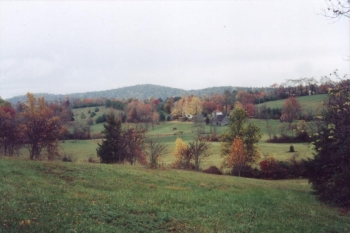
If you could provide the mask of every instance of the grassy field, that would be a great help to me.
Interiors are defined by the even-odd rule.
[[[175,146],[175,141],[178,136],[184,141],[187,142],[192,141],[195,136],[195,131],[191,122],[186,122],[172,121],[170,122],[161,123],[153,128],[150,125],[147,134],[148,137],[157,139],[168,147],[168,152],[162,156],[161,161],[166,165],[170,164],[174,161],[173,153]],[[265,141],[269,138],[265,120],[249,119],[249,122],[253,123],[259,126],[263,135],[263,136],[258,145],[263,159],[263,154],[273,154],[277,160],[285,160],[292,157],[295,154],[289,152],[289,146],[292,144],[280,143],[268,143]],[[101,140],[82,140],[74,142],[73,140],[66,140],[65,143],[60,142],[60,148],[67,154],[71,154],[79,162],[86,162],[89,157],[96,157],[96,149]],[[220,167],[223,159],[220,155],[220,142],[212,142],[210,152],[211,156],[202,162],[202,168],[204,169],[213,165]],[[307,144],[301,143],[294,143],[293,145],[300,158],[298,159],[303,159],[312,157],[312,151]],[[287,128],[288,124],[286,123],[281,123],[277,120],[269,120],[268,123],[272,132],[279,134],[281,127]],[[227,126],[223,127],[219,126],[214,129],[209,126],[205,126],[205,133],[215,132],[219,135],[227,130]],[[100,130],[95,132],[100,132],[103,128],[103,124],[98,124],[93,126],[94,128]]]
[[[310,192],[310,188],[307,180],[291,180],[271,181],[225,176],[208,175],[202,173],[173,170],[153,170],[138,166],[29,161],[21,159],[0,158],[0,232],[237,232],[262,233],[266,232],[338,233],[350,232],[350,215],[343,210],[321,204]]]
[[[175,141],[177,137],[179,137],[186,142],[192,141],[196,134],[192,122],[185,122],[174,121],[162,123],[153,127],[149,126],[147,136],[151,138],[155,138],[168,147],[168,152],[161,159],[164,164],[167,165],[171,164],[174,160],[173,153],[175,146]],[[285,160],[292,157],[295,154],[289,152],[290,144],[280,143],[266,143],[266,140],[269,138],[265,120],[249,119],[249,122],[253,123],[259,126],[263,134],[263,136],[258,145],[261,153],[261,155],[272,154],[279,160]],[[75,141],[66,140],[65,143],[60,143],[61,149],[65,151],[65,153],[73,155],[77,160],[79,162],[86,162],[89,157],[96,157],[96,149],[101,140],[82,140],[72,143]],[[202,168],[204,169],[212,165],[219,167],[224,159],[220,155],[220,142],[213,142],[211,145],[211,156],[202,162]],[[312,151],[307,144],[301,143],[294,143],[293,145],[300,159],[312,157]],[[277,120],[269,120],[268,123],[274,133],[279,134],[279,128],[284,125],[285,129],[287,127],[287,123],[281,123]],[[205,133],[210,133],[215,131],[218,135],[224,132],[228,129],[227,126],[223,127],[210,128],[210,126],[205,126]],[[93,125],[94,129],[99,129],[99,131],[95,131],[94,133],[100,132],[103,128],[103,124]]]
[[[320,95],[316,95],[297,97],[297,98],[302,108],[303,115],[304,114],[306,114],[311,111],[311,112],[316,113],[321,109],[321,105],[322,103],[325,99],[327,95],[326,94],[322,94]],[[273,108],[282,108],[283,105],[285,101],[285,99],[280,99],[282,100],[271,101],[264,103],[256,105],[256,106],[260,106],[264,104],[268,107]]]

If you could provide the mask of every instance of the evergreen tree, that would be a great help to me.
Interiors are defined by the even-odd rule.
[[[343,81],[328,94],[328,100],[325,105],[326,109],[323,113],[320,121],[321,125],[319,132],[314,135],[313,142],[316,152],[315,157],[307,162],[307,174],[314,190],[321,200],[333,203],[343,207],[350,207],[350,116],[350,79]]]
[[[120,147],[122,143],[122,134],[121,121],[116,119],[115,114],[111,113],[107,115],[106,124],[104,124],[104,129],[101,133],[105,135],[105,138],[102,143],[103,144],[98,144],[97,153],[97,154],[100,158],[101,163],[122,163],[124,160]]]

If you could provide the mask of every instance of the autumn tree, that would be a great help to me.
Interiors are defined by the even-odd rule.
[[[223,167],[229,168],[231,169],[231,173],[235,175],[236,172],[240,177],[243,169],[248,166],[249,159],[246,152],[244,147],[243,142],[239,137],[236,137],[233,141],[231,146],[229,152],[228,156],[224,159]]]
[[[137,162],[141,164],[147,164],[146,154],[144,153],[145,147],[145,130],[143,129],[127,128],[122,131],[122,139],[121,144],[122,154],[126,161],[133,165]]]
[[[23,131],[24,131],[23,125],[19,123],[17,115],[15,110],[11,107],[7,105],[2,105],[4,106],[0,106],[0,153],[6,156],[12,156],[19,152],[19,150],[22,146],[24,137]]]
[[[174,152],[175,160],[173,164],[173,167],[177,168],[181,168],[189,170],[199,170],[200,168],[201,161],[205,158],[206,158],[211,154],[209,153],[210,147],[210,143],[206,141],[202,140],[200,140],[197,138],[188,144],[184,143],[181,138],[176,139],[176,144]]]
[[[229,155],[230,153],[233,141],[237,138],[241,138],[239,139],[242,140],[245,153],[247,160],[245,164],[252,164],[258,159],[260,155],[258,149],[256,145],[259,141],[262,136],[260,129],[256,125],[251,123],[247,124],[246,123],[248,119],[248,115],[247,111],[240,107],[236,107],[231,113],[229,117],[229,130],[221,135],[221,155],[225,157]]]
[[[60,133],[61,126],[59,117],[54,115],[52,110],[47,106],[43,97],[36,99],[33,94],[29,93],[27,95],[27,100],[26,104],[23,104],[23,110],[20,114],[23,119],[24,131],[27,147],[30,153],[30,159],[38,159],[40,156],[43,149],[47,149],[46,150],[48,154],[48,158],[52,158],[58,155],[58,141]]]
[[[200,169],[200,165],[203,160],[204,159],[210,156],[210,143],[204,140],[200,140],[197,138],[190,142],[189,141],[189,145],[186,150],[190,151],[190,154],[192,154],[191,158],[193,161],[195,170],[199,171]]]
[[[72,135],[74,139],[90,139],[91,135],[90,136],[91,130],[91,124],[90,126],[89,122],[85,122],[77,121],[79,122],[75,122],[73,126],[73,131]]]
[[[291,128],[291,125],[294,119],[296,119],[298,115],[301,111],[301,107],[298,100],[294,97],[288,97],[290,98],[286,99],[282,107],[282,117],[283,121],[285,121],[289,123],[289,128]]]
[[[210,114],[216,110],[217,110],[217,105],[214,101],[210,100],[206,100],[202,102],[202,107],[203,111],[207,114]]]
[[[189,96],[185,98],[185,101],[184,110],[186,114],[190,114],[194,116],[195,115],[200,115],[202,112],[202,102],[200,98],[196,96]]]
[[[187,147],[186,143],[180,138],[177,138],[175,142],[175,148],[173,154],[173,155],[175,159],[172,165],[174,166],[172,167],[178,167],[176,168],[182,167],[183,162],[182,151],[183,151],[188,148]]]
[[[322,113],[320,122],[322,123],[319,132],[315,133],[313,139],[313,143],[316,153],[313,159],[310,159],[307,164],[307,171],[310,183],[320,199],[326,202],[330,202],[343,207],[350,207],[350,121],[350,79],[339,82],[341,83],[329,92],[327,101],[325,103],[325,109]]]

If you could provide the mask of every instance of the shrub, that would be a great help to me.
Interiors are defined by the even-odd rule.
[[[215,166],[210,166],[210,167],[202,171],[205,173],[210,174],[222,175],[222,173],[220,169]]]
[[[289,151],[290,152],[295,152],[294,147],[295,146],[291,145]]]
[[[99,159],[95,157],[91,156],[90,156],[88,160],[89,163],[99,163]]]
[[[99,108],[97,106],[94,111],[95,112],[99,112]]]
[[[106,122],[107,116],[108,115],[104,114],[96,118],[95,122],[97,123],[95,124],[102,123]]]
[[[66,152],[62,158],[62,162],[74,162],[78,159],[76,158],[71,154],[66,154]]]
[[[95,112],[91,112],[90,115],[91,119],[92,118],[97,115],[96,114]]]
[[[270,156],[266,159],[260,162],[259,164],[261,171],[261,178],[270,179],[284,179],[299,178],[305,176],[305,165],[304,161],[298,161],[295,159],[299,156],[295,153],[292,158],[288,160],[284,161],[280,161],[276,160],[273,156]]]

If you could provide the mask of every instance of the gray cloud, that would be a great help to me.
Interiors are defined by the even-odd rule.
[[[268,86],[275,82],[282,83],[286,79],[305,77],[319,77],[327,74],[337,68],[341,74],[349,73],[349,62],[343,59],[344,55],[349,55],[349,21],[344,19],[334,23],[317,14],[324,6],[322,1],[278,1],[269,0],[265,1],[188,1],[146,1],[142,2],[130,1],[54,1],[32,1],[0,2],[0,94],[4,99],[29,92],[69,93],[109,89],[144,83],[150,83],[188,89],[194,89],[224,85],[251,86]]]

